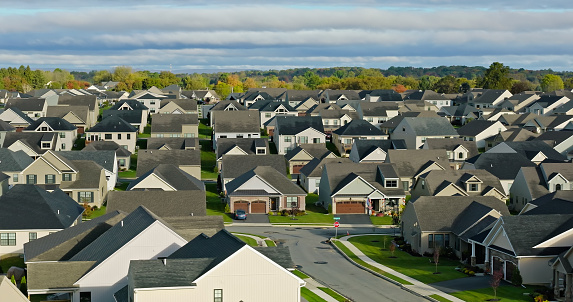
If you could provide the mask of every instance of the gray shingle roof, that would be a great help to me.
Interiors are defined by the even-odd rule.
[[[10,98],[12,99],[8,99],[5,105],[5,109],[7,109],[15,107],[21,110],[22,111],[42,111],[45,105],[46,101],[45,99],[35,98],[28,98],[16,99]]]
[[[46,289],[69,288],[73,288],[75,282],[91,269],[95,262],[96,261],[68,261],[66,262],[50,262],[30,263],[27,265],[28,283],[28,289]]]
[[[228,195],[232,195],[247,181],[256,176],[259,177],[281,193],[285,195],[306,195],[304,191],[285,176],[272,167],[266,166],[259,166],[245,173],[226,184]]]
[[[478,120],[474,120],[466,124],[457,130],[458,134],[464,136],[475,136],[479,134],[493,126],[497,121]]]
[[[137,171],[137,177],[139,177],[161,164],[171,164],[177,166],[201,166],[200,150],[196,149],[197,150],[141,150],[138,152]]]
[[[31,149],[38,154],[42,154],[48,150],[40,148],[41,142],[51,142],[51,150],[55,149],[55,144],[57,137],[57,133],[53,132],[7,132],[3,144],[2,148],[7,148],[16,142],[20,141]]]
[[[269,146],[268,139],[262,138],[219,138],[217,141],[217,159],[219,159],[233,148],[238,147],[242,150],[248,154],[256,154],[256,147],[265,147],[266,154],[270,154],[269,150]]]
[[[341,127],[334,131],[333,133],[346,136],[359,135],[367,136],[370,135],[384,135],[386,134],[375,126],[365,120],[357,119],[358,120],[353,120]]]
[[[562,155],[546,143],[542,141],[535,140],[533,141],[525,141],[503,142],[505,144],[518,153],[530,159],[532,159],[537,153],[541,152],[550,160],[555,161],[559,161],[563,162],[567,160],[566,156]]]
[[[222,111],[230,105],[234,106],[237,110],[242,111],[247,110],[244,106],[240,104],[235,100],[221,100],[210,109],[212,115],[214,111]]]
[[[407,117],[403,120],[410,125],[418,136],[437,136],[442,135],[458,137],[458,133],[446,118],[438,117]]]
[[[536,165],[525,157],[516,153],[494,153],[486,152],[466,160],[469,163],[473,164],[476,169],[483,169],[488,171],[499,178],[501,180],[515,179],[518,172],[521,167],[528,166],[532,167]]]
[[[160,217],[195,216],[206,216],[206,199],[205,192],[201,190],[186,190],[184,191],[109,191],[107,199],[107,210],[115,210],[127,212],[135,211],[138,207],[143,206],[151,211],[156,215]]]
[[[393,110],[397,111],[398,109],[398,105],[393,103],[368,102],[360,102],[360,107],[356,109],[360,111],[361,111],[363,117],[372,116],[388,116],[387,114],[387,110]]]
[[[0,171],[5,171],[9,172],[16,171],[22,171],[31,164],[34,160],[23,151],[17,151],[15,152],[6,148],[0,148]]]
[[[130,263],[128,276],[132,281],[134,289],[147,288],[178,287],[188,287],[196,284],[192,283],[205,272],[216,258],[212,257],[204,257],[206,258],[167,259],[163,260],[159,259],[149,260],[131,260]]]
[[[133,111],[146,110],[150,109],[148,108],[141,102],[135,99],[123,99],[118,102],[108,110],[112,110],[116,111],[120,109],[118,108],[121,108],[123,104],[127,104],[132,110],[125,110],[128,111]]]
[[[76,160],[80,161],[84,160],[96,162],[100,166],[109,171],[112,172],[114,171],[115,159],[115,151],[109,150],[86,151],[82,150],[83,151],[60,151],[54,152],[56,155],[64,158],[70,160],[76,161]]]
[[[224,133],[259,133],[260,129],[260,114],[256,111],[247,110],[243,111],[212,111],[214,124],[213,128],[215,132]]]
[[[41,117],[35,121],[26,128],[26,130],[36,130],[42,123],[46,123],[47,124],[55,131],[68,131],[77,129],[77,127],[65,120],[61,118],[57,117]]]
[[[422,90],[411,93],[404,99],[415,100],[448,100],[447,98],[442,95],[435,92],[436,91],[428,90]]]
[[[483,93],[473,100],[473,103],[486,103],[490,104],[497,100],[503,93],[507,91],[508,90],[500,89],[488,89],[484,91],[483,92]]]
[[[295,135],[307,129],[312,128],[320,132],[324,133],[324,129],[323,124],[321,117],[315,116],[275,116],[276,123],[276,127],[281,135]]]
[[[482,195],[488,192],[492,187],[503,193],[505,192],[499,179],[488,171],[479,169],[467,170],[454,170],[449,169],[445,170],[432,170],[420,176],[426,179],[426,185],[431,195],[432,195],[438,192],[446,186],[452,183],[456,185],[470,195]],[[474,176],[482,181],[481,186],[481,191],[475,192],[468,191],[464,182]]]
[[[89,111],[89,107],[85,106],[48,106],[47,109],[46,116],[51,117],[57,117],[62,118],[66,115],[71,112],[79,118],[86,124],[88,120]]]
[[[436,162],[446,170],[449,166],[449,162],[446,151],[445,149],[425,150],[426,149],[416,150],[392,150],[388,150],[388,155],[387,162],[395,163],[399,174],[402,177],[413,177],[419,173],[425,167],[432,162]]]
[[[151,130],[152,133],[159,133],[166,132],[181,133],[183,130],[183,125],[198,125],[198,114],[155,114],[152,121]]]
[[[375,150],[379,148],[387,152],[391,149],[407,149],[405,142],[402,138],[398,140],[354,140],[354,146],[358,153],[360,160],[361,160]]]
[[[196,100],[184,99],[170,99],[166,100],[161,100],[160,105],[161,108],[163,108],[170,103],[172,103],[178,106],[182,109],[186,111],[197,111],[197,102]]]
[[[310,162],[300,169],[300,174],[303,174],[308,177],[321,177],[322,173],[323,166],[328,163],[351,163],[350,158],[324,158],[322,159],[316,158],[310,161]]]
[[[301,144],[294,148],[295,149],[289,151],[285,156],[286,160],[289,161],[296,155],[300,153],[305,151],[311,156],[314,158],[318,158],[321,159],[327,156],[332,153],[331,151],[327,149],[325,144]]]
[[[102,115],[102,119],[106,119],[110,117],[118,117],[130,124],[141,124],[142,122],[142,110],[116,110],[111,109],[103,111]]]
[[[568,139],[572,136],[573,136],[573,131],[548,131],[541,134],[533,140],[548,141],[552,141],[557,145]]]
[[[100,122],[85,132],[129,132],[136,133],[138,130],[130,124],[124,120],[119,117],[115,116],[110,116],[104,119]]]
[[[0,120],[0,131],[14,131],[15,129],[15,127],[14,127],[8,123],[2,120]]]
[[[445,149],[448,151],[452,151],[456,148],[461,145],[468,150],[468,157],[472,157],[478,155],[479,153],[477,146],[475,141],[465,141],[461,138],[428,138],[425,143],[428,147],[428,149]]]
[[[117,157],[127,157],[131,155],[131,152],[117,144],[116,142],[112,141],[94,141],[87,145],[81,150],[84,151],[115,151]]]
[[[200,148],[199,143],[199,138],[183,138],[179,137],[169,138],[157,138],[151,137],[147,139],[147,150],[159,149],[164,147],[172,150],[177,149],[196,148]]]
[[[222,164],[223,162],[222,169],[224,178],[235,178],[259,166],[269,166],[275,168],[277,171],[286,176],[287,172],[287,167],[285,158],[281,155],[274,154],[270,155],[223,155]]]
[[[74,96],[66,94],[64,94],[59,96],[58,100],[58,104],[61,105],[65,104],[66,105],[84,106],[88,106],[89,110],[92,111],[97,110],[98,106],[97,97],[94,95],[88,95]]]
[[[175,166],[170,164],[160,164],[153,169],[149,171],[130,183],[127,189],[128,191],[134,189],[132,188],[139,184],[152,174],[161,179],[173,187],[176,191],[189,190],[198,190],[205,191],[205,186],[203,182]],[[144,190],[140,188],[136,190]]]
[[[531,201],[530,204],[537,206],[520,215],[529,215],[552,214],[573,214],[573,191],[569,190],[558,190],[542,196]]]

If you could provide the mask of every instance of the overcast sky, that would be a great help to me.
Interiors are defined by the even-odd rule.
[[[393,66],[431,67],[442,65],[488,66],[496,60],[513,68],[573,70],[573,1],[569,0],[415,0],[402,2],[374,0],[341,1],[337,0],[319,1],[246,0],[242,1],[230,0],[191,1],[167,0],[74,1],[70,0],[2,0],[0,11],[0,67],[29,65],[34,69],[65,68],[69,70],[111,69],[115,66],[126,65],[139,69],[190,72],[201,70],[281,69],[303,67],[359,66],[369,68],[386,68]]]

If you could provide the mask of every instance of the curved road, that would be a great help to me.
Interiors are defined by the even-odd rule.
[[[301,270],[316,280],[337,291],[356,302],[387,301],[428,301],[423,298],[404,290],[397,286],[353,265],[328,244],[322,243],[328,238],[334,236],[334,228],[292,227],[247,227],[235,225],[225,227],[232,232],[241,232],[267,236],[289,248],[294,263],[301,266]],[[340,232],[355,234],[362,233],[372,233],[372,228],[351,229],[341,228]],[[376,232],[382,234],[385,230],[377,229]],[[319,264],[324,261],[327,264]]]

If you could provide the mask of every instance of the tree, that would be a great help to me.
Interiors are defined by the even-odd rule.
[[[513,84],[510,90],[510,91],[512,94],[516,94],[520,93],[524,91],[530,91],[534,89],[533,85],[531,82],[527,81],[520,81],[513,83]]]
[[[406,91],[407,89],[404,85],[400,84],[395,84],[392,89],[398,93],[402,93]]]
[[[512,278],[511,281],[514,286],[521,286],[523,281],[518,267],[516,266],[514,271],[513,272]]]
[[[439,78],[434,76],[422,76],[420,79],[419,86],[417,87],[421,90],[428,90],[432,89],[435,84],[439,81]]]
[[[82,215],[84,217],[88,217],[92,214],[92,210],[88,203],[86,202],[87,203],[83,203],[82,205],[84,209],[84,211]]]
[[[478,82],[478,86],[487,89],[505,89],[509,90],[512,85],[512,81],[509,77],[509,67],[505,66],[501,63],[497,62],[493,62],[490,66],[485,72],[484,76]]]
[[[191,76],[186,76],[183,80],[183,85],[184,89],[189,90],[204,90],[208,88],[208,80],[201,75],[196,73]]]
[[[436,270],[434,274],[439,274],[438,269],[439,259],[440,255],[440,251],[441,249],[439,245],[434,248],[434,250],[433,259],[435,264]]]
[[[503,278],[503,273],[501,269],[494,271],[494,272],[491,279],[490,280],[490,285],[494,291],[494,299],[498,300],[497,299],[497,288],[499,287],[500,283]]]
[[[462,93],[467,93],[471,88],[470,84],[467,82],[465,82],[461,84],[459,88],[459,92]]]
[[[450,75],[442,78],[435,83],[433,87],[433,90],[439,93],[456,93],[459,89],[457,84],[456,86],[456,78]]]
[[[249,77],[247,77],[243,82],[243,88],[247,90],[251,88],[255,88],[259,87],[259,86],[253,78]]]
[[[114,68],[112,76],[113,81],[120,82],[126,82],[126,81],[131,73],[133,73],[132,67],[126,66],[118,66]]]
[[[316,89],[319,84],[320,86],[321,80],[320,76],[316,75],[315,73],[311,71],[307,71],[304,75],[305,81],[305,85],[310,89]]]
[[[392,254],[391,258],[395,258],[394,254],[396,247],[396,242],[393,240],[391,243],[389,248],[391,252],[391,256]]]
[[[564,84],[562,78],[557,75],[551,74],[547,74],[541,79],[540,84],[543,92],[551,92],[557,90],[563,89],[564,88]]]
[[[564,88],[570,90],[572,90],[573,88],[573,77],[569,78],[567,78],[564,82]]]
[[[93,78],[93,83],[97,85],[103,82],[108,82],[112,80],[112,75],[110,71],[106,70],[101,70],[96,72]]]

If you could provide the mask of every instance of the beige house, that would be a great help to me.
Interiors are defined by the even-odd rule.
[[[49,133],[54,133],[57,137],[56,144],[53,149],[57,151],[68,151],[72,150],[73,145],[77,137],[77,127],[65,120],[61,118],[57,117],[42,117],[35,121],[22,132]]]
[[[114,116],[110,116],[99,123],[87,131],[86,132],[86,145],[94,141],[113,141],[125,148],[133,154],[135,151],[138,130],[130,124],[118,117]]]
[[[151,137],[178,137],[193,138],[198,137],[198,118],[197,114],[154,114],[151,127]]]
[[[197,114],[198,110],[197,101],[188,99],[167,99],[160,102],[161,107],[157,113],[166,114]]]
[[[137,171],[137,178],[145,174],[151,170],[162,164],[172,164],[190,175],[198,179],[201,179],[201,159],[200,150],[141,150],[138,152]]]
[[[77,106],[60,105],[56,106],[48,106],[47,113],[47,117],[56,117],[61,118],[67,121],[77,127],[78,134],[83,134],[87,128],[88,129],[97,123],[97,120],[91,120],[91,115],[88,106]]]

